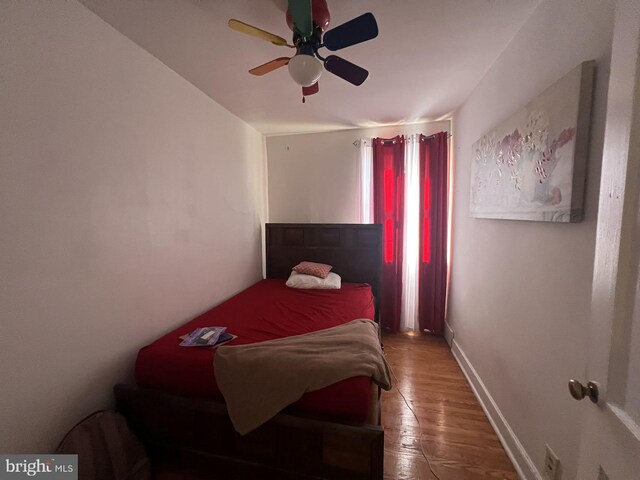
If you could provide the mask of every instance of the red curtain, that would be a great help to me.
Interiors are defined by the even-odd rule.
[[[442,334],[444,329],[447,280],[448,194],[448,136],[445,131],[428,137],[421,135],[420,140],[420,256],[418,293],[419,297],[418,316],[420,331],[426,329],[435,334]]]
[[[404,139],[400,135],[390,139],[374,138],[373,143],[374,222],[383,224],[383,252],[382,285],[380,303],[380,323],[382,327],[395,331],[399,330],[402,294],[402,276],[404,201]]]

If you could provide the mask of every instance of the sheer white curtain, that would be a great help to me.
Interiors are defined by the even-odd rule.
[[[418,320],[418,283],[419,249],[420,196],[420,180],[419,163],[420,133],[405,136],[405,184],[404,235],[402,277],[402,298],[400,331],[419,331]]]
[[[372,144],[371,139],[361,139],[355,143],[359,149],[359,155],[357,167],[358,173],[358,214],[360,223],[373,223],[374,219],[373,210],[373,173],[372,150]]]
[[[420,187],[419,182],[419,148],[420,134],[406,135],[405,148],[405,203],[403,262],[403,286],[400,331],[418,331],[418,281],[419,247]],[[372,144],[371,139],[362,139],[355,143],[359,149],[358,172],[358,199],[359,219],[360,223],[373,223],[373,177]]]

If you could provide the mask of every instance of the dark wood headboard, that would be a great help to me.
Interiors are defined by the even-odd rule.
[[[380,296],[382,264],[382,224],[324,224],[302,223],[266,223],[266,278],[288,278],[292,268],[301,261],[311,261],[333,265],[332,271],[340,275],[344,282],[365,283],[371,284],[377,307]]]

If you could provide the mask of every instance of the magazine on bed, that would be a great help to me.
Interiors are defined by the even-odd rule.
[[[179,338],[183,341],[178,345],[188,347],[214,347],[232,340],[238,337],[225,331],[227,327],[202,327],[196,329],[188,335],[184,335]]]

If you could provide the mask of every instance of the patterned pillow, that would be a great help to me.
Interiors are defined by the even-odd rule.
[[[319,263],[304,261],[293,267],[293,271],[298,272],[296,273],[315,276],[321,278],[325,279],[333,267],[330,265]]]
[[[325,279],[310,275],[302,274],[292,271],[290,276],[286,283],[286,287],[301,289],[341,289],[341,277],[335,273],[330,272]]]

